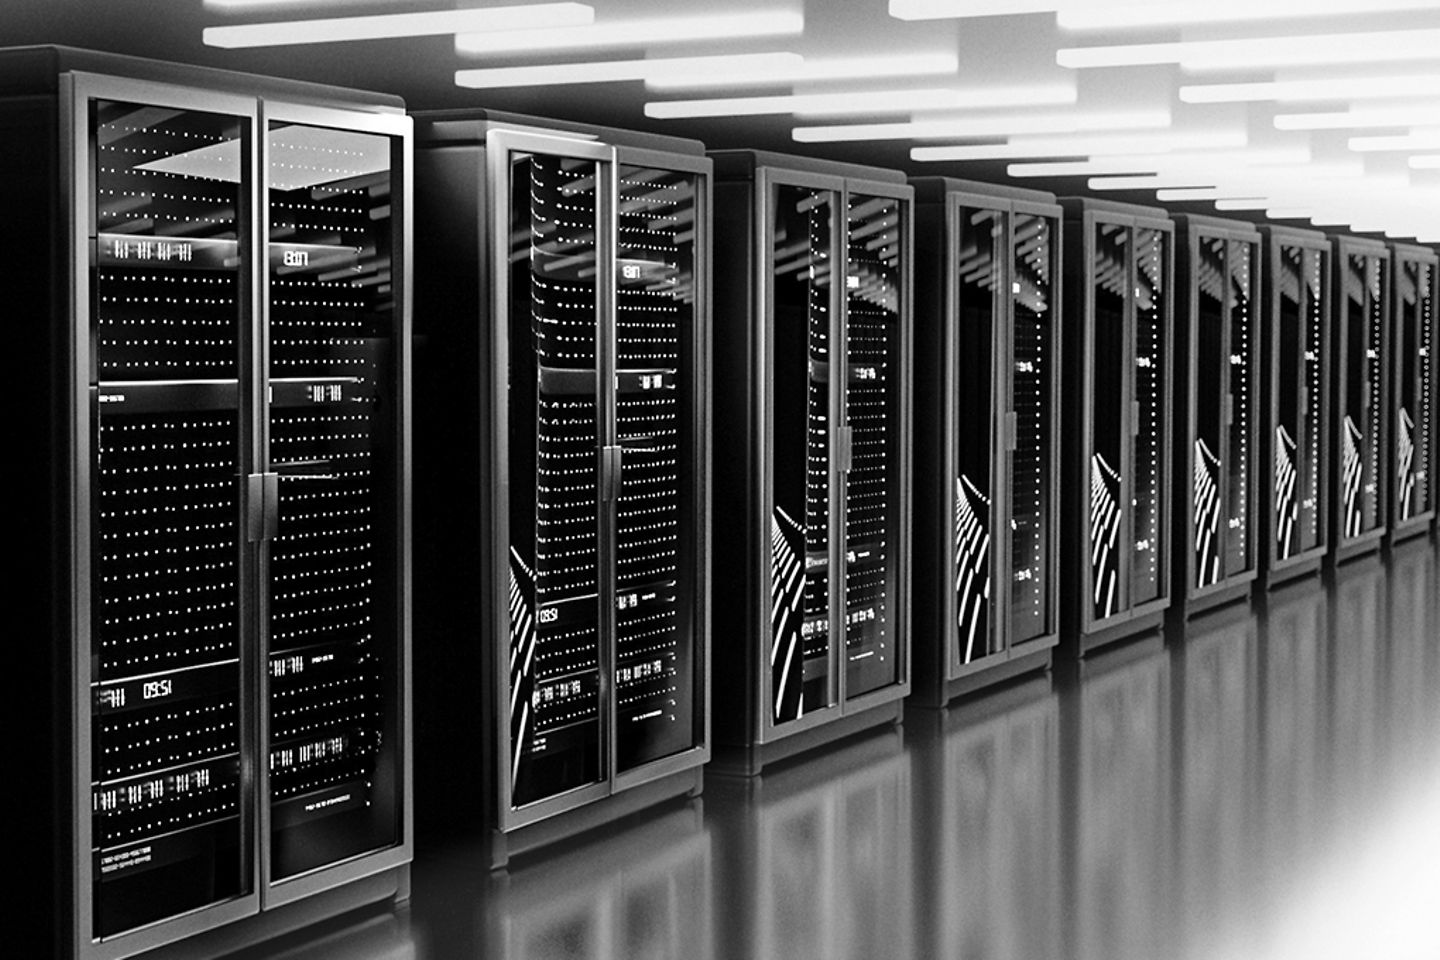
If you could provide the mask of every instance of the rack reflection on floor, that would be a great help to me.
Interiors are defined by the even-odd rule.
[[[1168,634],[1110,646],[1048,679],[1038,675],[942,710],[910,710],[903,728],[886,727],[744,778],[707,777],[706,794],[634,816],[572,844],[514,859],[508,873],[490,874],[482,849],[457,844],[418,862],[409,912],[360,918],[377,937],[323,928],[285,945],[284,960],[490,958],[786,958],[983,956],[1003,960],[1317,956],[1314,942],[1375,945],[1377,891],[1431,890],[1438,881],[1433,865],[1386,852],[1433,848],[1440,834],[1440,549],[1432,535],[1193,618]],[[1379,956],[1435,955],[1440,933],[1397,919]]]

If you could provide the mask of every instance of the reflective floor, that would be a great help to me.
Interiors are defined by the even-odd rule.
[[[958,958],[982,960],[1226,960],[1440,958],[1440,609],[1435,542],[1425,539],[1270,595],[1267,602],[1207,614],[1177,635],[1130,644],[1102,659],[941,712],[911,710],[904,724],[745,781],[708,778],[703,801],[661,808],[588,842],[533,856],[505,873],[488,874],[478,849],[455,848],[419,860],[409,909],[334,924],[256,954],[288,960],[438,958],[646,960],[650,958]]]

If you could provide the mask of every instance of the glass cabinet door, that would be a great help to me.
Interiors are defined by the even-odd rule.
[[[1255,329],[1254,318],[1255,244],[1244,240],[1230,240],[1227,246],[1227,262],[1229,298],[1229,342],[1222,358],[1227,367],[1226,412],[1226,507],[1224,573],[1227,577],[1252,570],[1250,502],[1252,439],[1252,411]]]
[[[271,879],[277,880],[389,845],[399,840],[399,724],[396,680],[401,643],[396,597],[400,470],[395,343],[397,316],[390,137],[380,135],[273,121],[268,124],[268,470],[277,476],[278,520],[268,559],[267,696]]]
[[[1158,229],[1137,228],[1135,232],[1136,286],[1134,359],[1135,371],[1133,409],[1136,422],[1132,423],[1134,468],[1132,534],[1134,549],[1131,577],[1130,606],[1136,606],[1164,596],[1166,542],[1162,530],[1168,483],[1166,464],[1166,413],[1170,388],[1166,374],[1169,326],[1167,290],[1170,234]]]
[[[1351,252],[1340,266],[1345,272],[1343,282],[1346,347],[1346,368],[1344,372],[1343,417],[1340,427],[1342,532],[1346,538],[1354,538],[1377,528],[1381,520],[1379,487],[1383,407],[1383,373],[1381,355],[1383,331],[1383,288],[1388,272],[1380,258]]]
[[[849,194],[846,289],[846,425],[851,433],[851,461],[845,487],[845,526],[846,696],[851,699],[897,682],[900,663],[896,638],[899,514],[901,501],[900,436],[901,419],[902,219],[900,199]]]
[[[998,632],[992,625],[991,549],[993,532],[994,421],[995,339],[1002,332],[1005,315],[1002,295],[1005,259],[1006,213],[992,209],[960,207],[957,258],[953,266],[959,302],[956,334],[958,357],[956,440],[957,475],[954,479],[955,584],[958,652],[957,662],[966,664],[999,650]]]
[[[1433,378],[1434,322],[1432,304],[1433,265],[1414,259],[1401,259],[1396,264],[1399,294],[1395,347],[1398,351],[1399,371],[1396,381],[1396,515],[1399,520],[1408,520],[1431,510],[1430,472],[1432,465],[1434,382]]]
[[[250,237],[247,226],[252,118],[92,99],[88,103],[90,158],[91,340],[91,642],[89,670],[94,938],[100,938],[253,892],[248,791],[241,763],[248,717],[242,596],[245,584],[238,479],[248,469],[240,402],[243,344],[248,340],[242,256]]]
[[[831,288],[833,271],[831,252],[837,197],[835,192],[779,183],[773,188],[771,269],[773,344],[770,381],[771,399],[773,515],[771,519],[772,643],[769,656],[774,722],[788,721],[835,702],[830,663],[829,549],[832,406]]]
[[[1280,245],[1277,258],[1278,332],[1276,399],[1279,419],[1275,425],[1273,469],[1274,530],[1276,557],[1282,561],[1321,544],[1322,503],[1321,446],[1323,383],[1323,252],[1298,245]]]
[[[616,769],[622,771],[692,747],[696,742],[696,560],[695,457],[697,278],[696,273],[697,175],[622,164],[618,171],[616,286],[617,441],[621,451],[620,491],[615,506],[615,677]]]
[[[1129,585],[1124,575],[1124,538],[1129,536],[1123,472],[1129,467],[1125,432],[1128,421],[1124,384],[1129,352],[1127,348],[1127,307],[1132,257],[1129,230],[1124,226],[1104,222],[1096,223],[1091,277],[1093,305],[1091,345],[1091,365],[1088,545],[1092,594],[1090,600],[1092,618],[1102,621],[1128,607]]]
[[[604,441],[598,391],[597,180],[606,166],[591,159],[519,152],[508,154],[509,264],[508,340],[509,602],[509,690],[511,806],[518,808],[605,779],[600,676],[599,451]]]
[[[1053,281],[1057,266],[1053,219],[1047,216],[1015,213],[1011,257],[1013,268],[1011,295],[1013,310],[1010,383],[1010,411],[1013,418],[1009,475],[1010,526],[1008,530],[1010,579],[1009,642],[1015,645],[1051,632],[1050,586],[1052,541],[1050,531],[1052,498],[1054,442],[1053,431],[1056,303]]]
[[[1193,379],[1191,399],[1194,407],[1191,512],[1193,547],[1193,587],[1204,588],[1221,580],[1225,533],[1222,521],[1226,495],[1221,458],[1229,454],[1221,442],[1227,431],[1226,359],[1229,351],[1225,338],[1227,293],[1230,282],[1227,260],[1227,242],[1222,238],[1200,235],[1192,253],[1196,304],[1191,341],[1196,353],[1190,360]]]

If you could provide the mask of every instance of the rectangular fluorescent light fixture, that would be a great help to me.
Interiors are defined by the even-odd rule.
[[[1085,114],[1076,112],[1053,114],[958,115],[887,123],[870,123],[795,127],[791,133],[796,142],[855,142],[906,139],[938,139],[989,138],[1019,134],[1057,134],[1107,130],[1151,130],[1168,128],[1172,120],[1168,109]]]
[[[956,74],[959,68],[958,54],[953,53],[918,53],[896,56],[871,56],[817,60],[809,60],[790,53],[791,61],[770,65],[744,63],[744,56],[706,58],[718,61],[701,69],[668,71],[645,76],[646,86],[655,89],[673,89],[723,85],[730,86],[893,77]],[[733,65],[726,70],[723,62],[728,59]]]
[[[1054,12],[1063,4],[1065,0],[889,0],[888,11],[893,18],[904,20],[952,19]]]
[[[1311,158],[1309,148],[1280,148],[1271,150],[1223,150],[1183,153],[1098,157],[1083,161],[1065,161],[1009,164],[1007,169],[1008,174],[1015,177],[1082,176],[1120,174],[1156,174],[1166,172],[1182,172],[1192,177],[1192,183],[1176,185],[1193,185],[1193,174],[1209,171],[1232,171],[1243,168],[1288,164],[1307,164]]]
[[[1291,0],[1210,0],[1202,3],[1195,0],[1156,0],[1152,2],[1088,3],[1067,0],[1057,3],[1057,25],[1066,30],[1116,30],[1206,24],[1313,18],[1343,15],[1368,15],[1391,11],[1437,9],[1436,0]]]
[[[641,47],[653,44],[802,34],[804,29],[804,17],[801,13],[758,9],[746,12],[701,16],[679,16],[575,26],[530,28],[526,25],[501,32],[457,35],[455,45],[458,54],[489,54],[533,51],[617,47]]]
[[[485,31],[512,31],[526,29],[549,31],[593,22],[594,12],[591,6],[579,3],[563,2],[454,10],[254,23],[204,28],[202,35],[205,45],[226,48],[245,48],[458,34]]]
[[[1215,199],[1215,206],[1218,211],[1246,211],[1265,210],[1274,206],[1274,200],[1268,197],[1246,198],[1229,198],[1224,197]]]
[[[1156,189],[1156,199],[1160,202],[1214,201],[1217,203],[1239,199],[1245,202],[1263,204],[1267,202],[1262,198],[1251,196],[1237,197],[1237,191],[1216,187],[1181,187]]]
[[[1440,125],[1440,107],[1430,103],[1409,107],[1378,107],[1345,111],[1277,114],[1273,121],[1276,129],[1288,131],[1358,129],[1381,127],[1405,127],[1431,125]]]
[[[1075,103],[1078,94],[1073,86],[1051,85],[1035,87],[1000,88],[957,88],[786,95],[751,97],[658,101],[646,103],[644,109],[646,116],[659,119],[747,116],[778,114],[822,115],[908,112],[917,110],[974,109]]]
[[[1413,156],[1408,159],[1408,166],[1412,169],[1423,170],[1436,169],[1440,169],[1440,154],[1422,154]]]
[[[1305,36],[1291,36],[1062,48],[1056,54],[1057,65],[1073,68],[1115,67],[1164,64],[1176,64],[1189,71],[1221,70],[1320,64],[1382,62],[1440,59],[1440,29],[1413,29],[1402,31],[1363,32]]]
[[[644,80],[659,76],[703,75],[709,73],[743,70],[761,71],[786,68],[803,60],[797,53],[771,53],[663,58],[468,69],[455,71],[456,86],[478,89]]]
[[[1124,176],[1092,177],[1087,182],[1087,188],[1094,191],[1135,190],[1157,190],[1163,187],[1194,189],[1188,185],[1213,183],[1213,179],[1201,171],[1189,174],[1159,174]]]
[[[1349,149],[1356,152],[1401,152],[1440,149],[1440,129],[1435,131],[1415,132],[1405,135],[1383,136],[1369,136],[1351,137],[1348,141]]]
[[[978,161],[985,160],[1105,155],[1110,154],[1139,154],[1212,148],[1243,148],[1248,141],[1245,131],[1237,130],[1221,133],[1192,134],[1178,133],[1079,136],[1075,137],[1015,138],[1004,144],[938,146],[912,148],[911,159],[919,161]]]
[[[1336,100],[1340,101],[1394,97],[1440,96],[1440,74],[1392,76],[1198,85],[1185,85],[1178,89],[1182,103],[1228,103],[1278,101]]]

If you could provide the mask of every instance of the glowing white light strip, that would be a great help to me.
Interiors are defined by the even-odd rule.
[[[493,88],[638,80],[647,80],[657,76],[698,75],[714,71],[750,70],[759,71],[786,67],[804,61],[797,53],[773,53],[663,58],[457,70],[454,81],[458,86],[470,88]]]
[[[564,2],[484,8],[257,23],[204,28],[202,35],[204,44],[225,48],[243,48],[455,34],[473,31],[509,31],[531,27],[545,31],[593,22],[593,8],[585,4]]]
[[[1264,203],[1264,199],[1255,196],[1237,195],[1237,191],[1218,187],[1192,187],[1188,188],[1164,188],[1156,190],[1156,200],[1162,202],[1201,201],[1212,200],[1218,203],[1236,199],[1250,203]]]
[[[1056,52],[1056,63],[1069,68],[1088,68],[1167,64],[1179,64],[1182,68],[1193,71],[1317,64],[1352,63],[1440,59],[1440,29],[1414,29],[1397,31],[1255,38],[1064,48]]]
[[[1182,172],[1192,177],[1191,182],[1176,185],[1203,185],[1193,182],[1193,174],[1224,169],[1228,166],[1239,167],[1286,164],[1307,164],[1311,158],[1309,148],[1282,148],[1270,150],[1248,150],[1100,157],[1084,161],[1067,161],[1009,164],[1007,168],[1008,174],[1015,177],[1084,176],[1111,174],[1158,174],[1164,172]]]
[[[1259,82],[1180,86],[1179,98],[1186,103],[1215,103],[1322,100],[1349,100],[1407,96],[1440,96],[1440,74],[1409,76],[1390,76],[1338,79]]]
[[[1273,119],[1275,129],[1296,131],[1305,130],[1358,129],[1380,127],[1404,127],[1424,125],[1440,125],[1440,108],[1431,103],[1406,107],[1375,107],[1351,111],[1278,114]]]
[[[1424,170],[1433,169],[1440,169],[1440,154],[1423,154],[1413,156],[1408,159],[1408,166],[1412,169]]]
[[[1440,149],[1440,129],[1421,132],[1414,132],[1405,135],[1385,136],[1371,136],[1351,137],[1348,141],[1349,149],[1356,152],[1401,152]]]
[[[1268,209],[1274,205],[1274,201],[1271,197],[1239,198],[1220,197],[1215,200],[1216,209],[1222,211],[1239,211],[1262,210]]]
[[[911,158],[918,161],[965,161],[1121,154],[1138,154],[1212,148],[1243,147],[1249,142],[1244,130],[1196,134],[1180,133],[1170,134],[1029,138],[1015,138],[1004,144],[919,147],[911,149]]]
[[[644,110],[647,116],[661,119],[766,115],[787,113],[821,115],[908,112],[913,110],[983,108],[1074,103],[1078,97],[1074,86],[1051,85],[1038,87],[942,89],[782,95],[774,96],[660,101],[646,103]]]
[[[1188,174],[1158,174],[1123,176],[1091,177],[1087,182],[1088,189],[1101,192],[1115,190],[1142,190],[1169,187],[1191,189],[1192,185],[1213,184],[1214,178],[1200,171]]]
[[[1167,129],[1172,121],[1168,109],[1106,113],[1084,114],[1072,112],[1061,114],[958,115],[897,122],[804,126],[793,128],[792,135],[797,142],[854,142],[911,139],[946,139],[996,137],[1014,134],[1055,134],[1107,130]]]
[[[1154,2],[1104,3],[1088,3],[1066,0],[1058,3],[1057,22],[1061,28],[1072,30],[1099,30],[1140,29],[1160,26],[1309,18],[1351,14],[1374,14],[1386,11],[1440,9],[1440,0],[1296,0],[1212,0],[1202,3],[1191,0],[1158,0]]]
[[[952,53],[916,53],[898,56],[872,56],[809,61],[795,54],[793,62],[750,66],[740,63],[744,58],[737,56],[728,58],[734,65],[726,70],[722,62],[702,70],[669,72],[645,76],[646,86],[655,89],[672,89],[722,85],[728,86],[837,80],[854,80],[871,78],[953,74],[959,70],[958,54]],[[706,58],[724,62],[726,57]]]
[[[1053,12],[1063,4],[1064,0],[889,0],[888,9],[892,17],[903,20],[952,19]]]
[[[596,24],[589,26],[542,29],[514,29],[501,33],[456,36],[456,52],[462,54],[482,54],[507,52],[612,47],[616,46],[635,47],[672,42],[802,34],[804,29],[804,19],[801,13],[755,10],[747,12],[704,16],[682,16]]]

